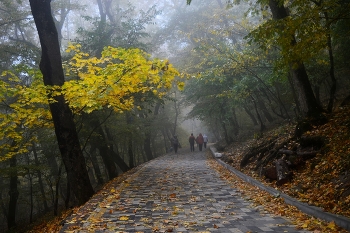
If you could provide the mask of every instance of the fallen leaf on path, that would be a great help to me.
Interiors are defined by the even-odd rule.
[[[119,220],[124,221],[130,220],[129,219],[129,217],[127,216],[121,216],[119,219]]]

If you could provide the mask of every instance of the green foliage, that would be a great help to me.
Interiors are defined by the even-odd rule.
[[[151,46],[144,41],[151,36],[145,30],[147,26],[152,24],[155,17],[161,13],[153,6],[146,11],[136,12],[135,6],[133,6],[129,3],[128,5],[119,9],[115,9],[116,15],[108,20],[103,20],[99,17],[93,18],[89,16],[82,17],[93,26],[89,29],[80,27],[78,30],[78,37],[74,40],[78,43],[81,44],[85,51],[89,51],[94,54],[104,47],[109,46],[127,48],[137,48],[145,50],[149,50]]]
[[[327,48],[327,37],[329,34],[333,37],[337,37],[333,30],[330,30],[330,26],[339,20],[341,20],[340,16],[343,16],[349,9],[349,3],[341,6],[338,1],[334,1],[330,0],[317,2],[313,1],[305,1],[299,0],[290,2],[286,6],[289,12],[289,16],[283,19],[277,20],[273,20],[269,19],[259,25],[256,29],[252,30],[247,38],[251,42],[259,43],[260,48],[268,52],[273,52],[276,48],[280,50],[283,60],[279,60],[279,62],[284,62],[280,65],[285,66],[290,63],[297,60],[307,62],[315,59],[317,63],[317,58],[324,53]],[[295,42],[292,41],[291,35],[295,35]],[[330,15],[331,20],[327,19],[325,14]]]

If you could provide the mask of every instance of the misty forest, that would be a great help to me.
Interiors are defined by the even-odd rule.
[[[108,0],[0,0],[0,194],[0,232],[35,221],[46,214],[59,215],[61,211],[86,203],[106,182],[141,164],[170,152],[172,136],[177,135],[182,145],[187,145],[189,134],[207,133],[210,141],[227,145],[262,135],[265,130],[280,124],[305,120],[322,121],[324,114],[330,113],[342,104],[349,102],[350,72],[350,0],[294,0],[290,1],[270,0],[147,0],[140,1]]]

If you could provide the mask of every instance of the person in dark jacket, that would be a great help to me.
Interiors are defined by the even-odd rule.
[[[192,132],[189,138],[189,140],[191,152],[194,151],[195,151],[195,146],[194,148],[195,140],[195,136],[194,138],[193,134]]]
[[[204,140],[202,135],[200,132],[196,139],[197,145],[198,143],[199,151],[202,151],[202,148]]]
[[[176,135],[174,135],[172,139],[172,143],[175,154],[177,153],[179,145],[179,141]]]

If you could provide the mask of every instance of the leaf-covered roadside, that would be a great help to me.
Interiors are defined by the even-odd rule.
[[[69,223],[70,227],[74,230],[74,228],[79,229],[79,224],[76,222],[86,219],[97,206],[101,206],[105,205],[105,201],[107,197],[112,196],[119,196],[118,191],[111,186],[123,183],[130,176],[143,166],[141,165],[122,174],[110,181],[101,188],[88,202],[83,205],[60,212],[59,216],[54,216],[51,214],[44,216],[39,220],[30,225],[27,225],[20,229],[15,229],[15,232],[37,233],[48,232],[52,233],[60,231],[64,225],[64,223]]]
[[[261,138],[257,139],[253,139],[243,143],[235,143],[225,148],[222,160],[244,173],[284,193],[310,205],[317,206],[327,212],[350,217],[350,175],[348,171],[350,170],[350,107],[344,107],[339,109],[334,113],[327,116],[328,120],[326,124],[315,126],[304,134],[304,136],[320,136],[324,139],[325,144],[320,151],[314,158],[307,160],[299,166],[292,170],[293,174],[292,181],[278,187],[275,181],[270,182],[261,174],[261,170],[256,170],[256,165],[259,161],[258,156],[252,159],[248,165],[242,168],[240,165],[242,159],[252,148],[262,144],[274,137],[279,142],[287,142],[283,147],[289,149],[293,147],[298,143],[294,136],[295,125],[287,125],[281,126],[263,134]],[[289,207],[287,208],[281,204],[277,204],[282,201],[261,193],[250,197],[262,203],[273,200],[276,205],[272,204],[269,208],[274,209],[274,212],[283,215],[297,219],[296,223],[301,227],[311,230],[318,230],[324,232],[339,232],[340,230],[331,223],[323,223],[315,219],[304,217],[291,211]],[[244,193],[249,193],[246,187],[243,187]],[[270,161],[271,164],[276,161]]]
[[[300,211],[295,207],[285,203],[282,198],[273,196],[267,192],[260,189],[242,180],[238,177],[227,170],[222,168],[222,166],[217,163],[212,158],[208,164],[220,174],[222,179],[224,179],[236,188],[240,190],[241,194],[246,197],[246,199],[253,202],[257,206],[263,206],[264,210],[275,215],[280,216],[287,218],[291,221],[297,226],[297,229],[304,229],[312,231],[316,233],[323,232],[348,232],[336,226],[334,222],[330,222],[330,223],[316,219],[305,214]]]

